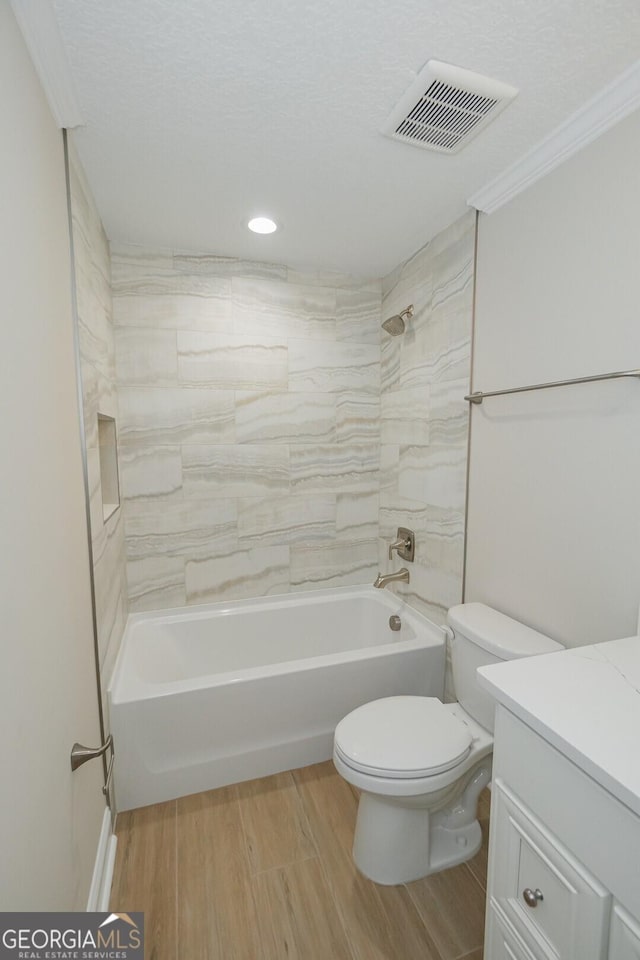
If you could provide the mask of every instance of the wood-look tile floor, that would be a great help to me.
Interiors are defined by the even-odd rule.
[[[358,801],[356,793],[337,773],[330,762],[119,814],[117,822],[118,846],[111,900],[112,911],[145,911],[146,960],[463,960],[482,960],[489,803],[483,795],[480,810],[485,842],[473,861],[410,884],[394,887],[377,886],[357,872],[350,857]]]

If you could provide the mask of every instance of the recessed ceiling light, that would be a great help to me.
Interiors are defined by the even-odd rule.
[[[250,230],[259,234],[269,234],[275,232],[277,229],[277,224],[271,219],[267,217],[262,216],[256,217],[250,220],[247,225]]]

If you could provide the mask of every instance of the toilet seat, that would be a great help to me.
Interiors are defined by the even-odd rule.
[[[473,738],[469,727],[442,704],[436,697],[399,696],[376,700],[357,708],[338,724],[335,731],[334,750],[339,759],[350,768],[371,776],[392,779],[414,779],[435,776],[455,768],[467,758],[471,750]]]

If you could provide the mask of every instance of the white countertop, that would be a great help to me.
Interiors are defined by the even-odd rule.
[[[478,670],[480,683],[501,703],[640,816],[640,636],[627,638],[483,667]]]

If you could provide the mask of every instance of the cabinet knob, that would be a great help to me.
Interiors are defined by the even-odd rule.
[[[542,892],[538,889],[533,890],[530,888],[525,888],[522,895],[525,902],[528,907],[533,908],[537,907],[538,902],[544,899]]]

